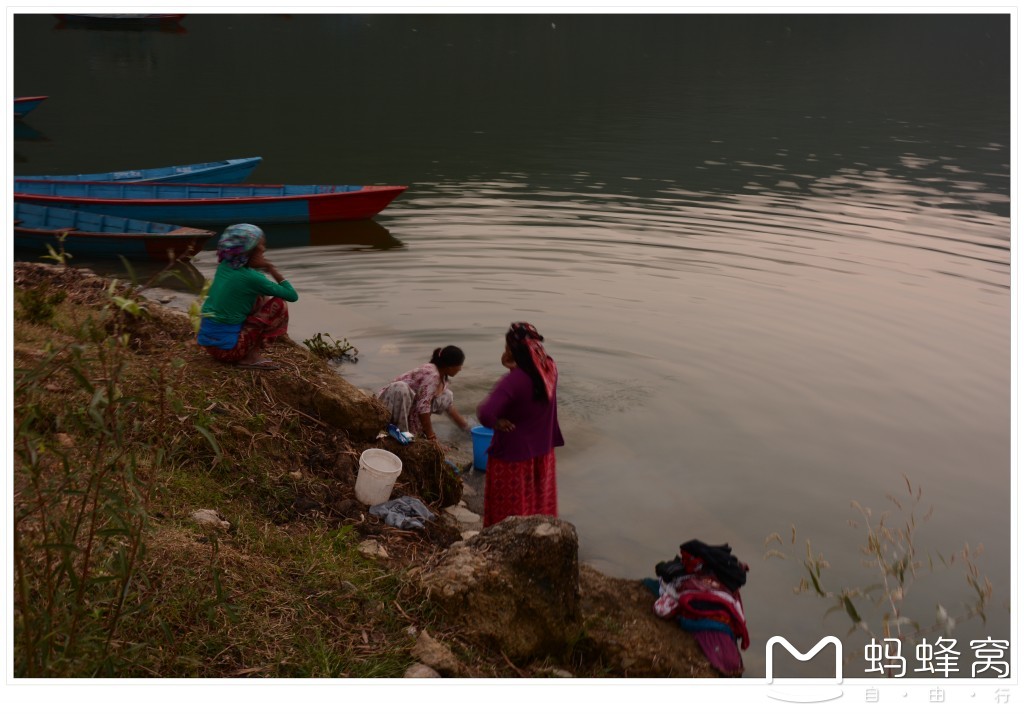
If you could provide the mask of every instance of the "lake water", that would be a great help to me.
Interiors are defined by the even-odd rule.
[[[985,546],[979,565],[996,586],[988,624],[962,624],[959,639],[1010,638],[1011,482],[1010,27],[1007,16],[345,16],[192,14],[177,32],[99,30],[61,26],[50,15],[18,15],[14,22],[14,92],[51,98],[14,129],[15,175],[127,169],[261,155],[254,182],[406,184],[411,188],[372,222],[267,228],[270,256],[301,294],[292,311],[291,336],[299,341],[322,331],[357,345],[360,361],[339,370],[351,382],[370,390],[426,360],[437,345],[458,344],[468,360],[454,384],[459,410],[470,414],[499,375],[504,332],[511,320],[534,322],[560,366],[559,410],[566,446],[557,452],[561,515],[579,529],[581,559],[616,577],[645,578],[689,538],[728,544],[752,569],[743,595],[754,645],[745,654],[749,676],[764,676],[764,642],[777,633],[806,649],[826,632],[845,636],[846,625],[822,602],[790,592],[802,575],[798,564],[763,559],[765,537],[793,526],[831,561],[834,585],[867,586],[876,578],[861,567],[851,499],[880,511],[911,482],[924,488],[918,549],[951,554],[966,544]],[[938,602],[954,611],[971,593],[957,570],[918,584],[907,597],[910,616],[930,624]],[[207,251],[194,264],[208,278],[216,261]],[[439,420],[442,438],[459,439],[450,423]],[[856,634],[845,643],[853,653],[865,640]]]

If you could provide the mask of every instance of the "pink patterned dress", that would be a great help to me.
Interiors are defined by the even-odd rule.
[[[453,404],[453,394],[447,387],[447,379],[442,376],[437,366],[429,362],[401,375],[385,386],[378,390],[377,395],[392,413],[391,421],[401,429],[418,435],[422,430],[420,414],[440,414],[446,412]]]

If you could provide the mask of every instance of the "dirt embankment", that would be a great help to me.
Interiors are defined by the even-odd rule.
[[[461,499],[464,483],[433,444],[418,441],[406,447],[378,435],[386,419],[381,405],[345,381],[332,367],[290,340],[274,344],[266,353],[282,368],[274,371],[245,370],[217,363],[196,346],[189,318],[83,270],[19,262],[15,267],[15,570],[21,590],[15,600],[15,672],[21,676],[401,676],[416,662],[417,640],[426,629],[454,652],[462,675],[482,677],[565,676],[716,676],[689,635],[652,616],[650,598],[638,582],[608,578],[584,566],[577,577],[583,630],[563,651],[510,661],[500,647],[478,642],[433,603],[414,576],[438,565],[467,529],[444,510]],[[373,446],[399,454],[404,468],[392,496],[418,496],[438,515],[424,530],[399,530],[374,517],[353,497],[360,453]],[[218,513],[210,524],[194,513],[203,508]]]

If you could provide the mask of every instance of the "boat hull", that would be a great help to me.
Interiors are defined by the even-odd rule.
[[[221,161],[136,170],[70,175],[45,175],[19,176],[14,179],[61,181],[152,183],[243,183],[262,161],[262,157],[254,157]]]
[[[203,249],[206,244],[217,233],[207,230],[102,215],[59,208],[36,206],[15,203],[13,237],[14,249],[46,252],[47,244],[55,249],[60,246],[73,257],[111,258],[122,256],[127,259],[165,262],[190,258]]]
[[[173,25],[178,23],[187,15],[183,14],[55,14],[60,21],[75,24],[111,26],[150,26]]]
[[[402,186],[266,185],[164,184],[51,182],[16,179],[14,186],[14,201],[183,225],[203,227],[221,227],[240,222],[286,224],[368,219],[379,213],[408,187]]]
[[[23,117],[40,105],[44,100],[48,99],[48,96],[28,96],[24,97],[18,97],[14,98],[14,117],[17,118]]]

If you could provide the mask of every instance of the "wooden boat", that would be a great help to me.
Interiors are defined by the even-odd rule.
[[[16,249],[45,251],[47,243],[56,249],[60,243],[60,235],[65,234],[63,248],[74,257],[114,257],[121,255],[128,259],[164,261],[189,258],[202,249],[207,241],[217,233],[212,231],[174,225],[15,202],[14,206],[14,245]]]
[[[17,118],[23,117],[36,108],[41,103],[49,97],[47,96],[25,96],[14,98],[14,117]]]
[[[299,185],[77,182],[15,179],[14,184],[14,201],[47,205],[130,218],[194,226],[224,226],[239,222],[260,223],[312,223],[339,220],[367,219],[377,214],[408,187],[401,186]]]
[[[152,182],[169,183],[189,182],[216,183],[243,183],[262,160],[261,156],[222,161],[136,170],[118,171],[101,173],[70,175],[45,175],[19,176],[14,179],[62,181],[115,182],[148,183]]]
[[[179,22],[184,18],[186,14],[132,14],[128,13],[118,14],[56,14],[57,18],[63,22],[77,24],[102,25],[141,26],[153,26],[175,24]]]

